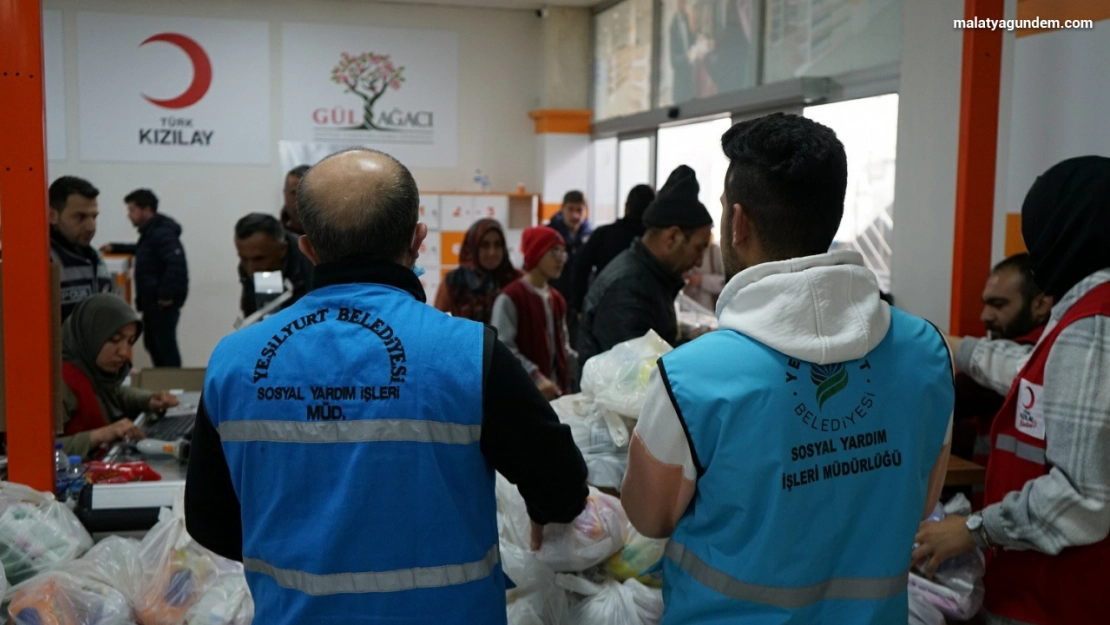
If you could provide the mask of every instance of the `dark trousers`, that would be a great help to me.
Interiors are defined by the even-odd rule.
[[[143,318],[144,325],[143,334],[144,345],[149,353],[155,367],[181,367],[181,359],[177,342],[176,330],[180,317],[180,308],[176,307],[143,311]]]

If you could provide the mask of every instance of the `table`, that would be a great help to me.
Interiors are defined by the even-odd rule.
[[[985,483],[986,472],[986,468],[962,458],[954,456],[950,456],[946,473],[944,485],[947,487],[977,485]]]

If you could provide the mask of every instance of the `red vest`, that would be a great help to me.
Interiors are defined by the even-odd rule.
[[[107,422],[102,412],[92,384],[86,375],[75,366],[68,362],[63,362],[62,371],[64,382],[75,395],[79,406],[65,426],[62,434],[68,436],[106,426]]]
[[[516,342],[519,350],[524,357],[536,364],[543,375],[551,380],[552,374],[552,359],[548,344],[548,332],[543,299],[521,280],[516,280],[504,288],[502,293],[511,299],[517,311],[517,331]],[[563,329],[567,309],[565,299],[555,288],[550,288],[551,303],[555,333],[555,349],[554,370],[563,394],[569,392],[569,382],[567,372],[565,341]]]
[[[994,419],[1002,408],[1005,398],[994,391],[980,385],[965,373],[958,373],[956,380],[956,407],[955,418],[969,420],[975,429],[975,438],[970,460],[974,463],[984,467],[988,466],[991,448],[991,437]],[[1022,345],[1035,345],[1043,333],[1046,325],[1042,324],[1030,332],[1011,340]],[[971,502],[974,510],[982,509],[985,486],[981,484],[972,485]]]
[[[1039,625],[1092,625],[1110,622],[1110,538],[1094,544],[1067,548],[1055,556],[1033,551],[1016,551],[996,549],[989,559],[985,581],[985,607],[994,614]],[[1051,468],[1045,460],[1045,417],[1041,395],[1045,368],[1053,343],[1065,328],[1078,320],[1097,315],[1110,316],[1110,282],[1096,288],[1079,300],[1034,349],[1029,360],[1019,373],[992,427],[992,450],[989,461],[984,502],[989,505],[999,502],[1010,492],[1021,491],[1027,483],[1048,473]]]

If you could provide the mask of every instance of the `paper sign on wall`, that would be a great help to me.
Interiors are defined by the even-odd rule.
[[[81,12],[77,15],[81,158],[92,161],[269,164],[271,160],[269,24],[262,22]]]
[[[420,256],[419,260],[420,264],[437,265],[441,264],[441,233],[438,231],[429,231],[419,251]]]
[[[48,10],[42,14],[43,46],[43,72],[45,99],[45,110],[47,149],[47,160],[65,160],[67,156],[66,151],[66,112],[65,108],[63,26],[62,11]]]
[[[430,196],[421,195],[419,199],[420,203],[420,209],[419,220],[427,225],[429,230],[439,230],[441,225],[440,214],[440,197],[435,195],[428,195]]]
[[[349,147],[362,146],[383,150],[410,167],[455,167],[457,159],[458,33],[442,31],[366,28],[308,24],[284,24],[282,31],[283,139],[317,146],[311,152],[318,157]]]

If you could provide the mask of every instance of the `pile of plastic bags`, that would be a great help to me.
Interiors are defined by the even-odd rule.
[[[0,483],[0,559],[12,585],[5,594],[12,625],[250,625],[254,608],[241,565],[206,550],[188,536],[180,506],[173,511],[163,510],[158,523],[141,542],[112,536],[93,546],[93,541],[70,510],[47,493],[40,493],[19,485]]]
[[[588,469],[588,482],[595,487],[619,490],[627,469],[630,433],[643,405],[650,374],[660,356],[670,351],[671,347],[653,331],[649,331],[645,336],[619,344],[609,351],[591,358],[584,368],[581,394],[564,396],[550,403],[561,421],[569,426],[576,444],[582,453]]]
[[[591,488],[583,513],[571,523],[545,525],[542,546],[537,552],[530,549],[531,525],[524,502],[516,488],[497,475],[497,502],[502,564],[507,577],[516,586],[507,593],[509,624],[514,625],[590,625],[596,623],[627,625],[655,625],[660,621],[663,609],[659,578],[648,570],[656,568],[667,542],[644,538],[632,529],[618,499]],[[655,586],[648,588],[640,579]]]
[[[575,442],[582,454],[588,469],[588,482],[597,487],[619,490],[628,465],[628,445],[630,438],[630,428],[619,415],[599,405],[583,394],[563,396],[550,403],[561,422],[569,426]]]
[[[93,540],[72,512],[54,498],[53,494],[40,492],[19,484],[0,482],[0,560],[6,577],[4,598],[5,602],[10,600],[17,586],[41,574],[71,562],[93,547]]]

